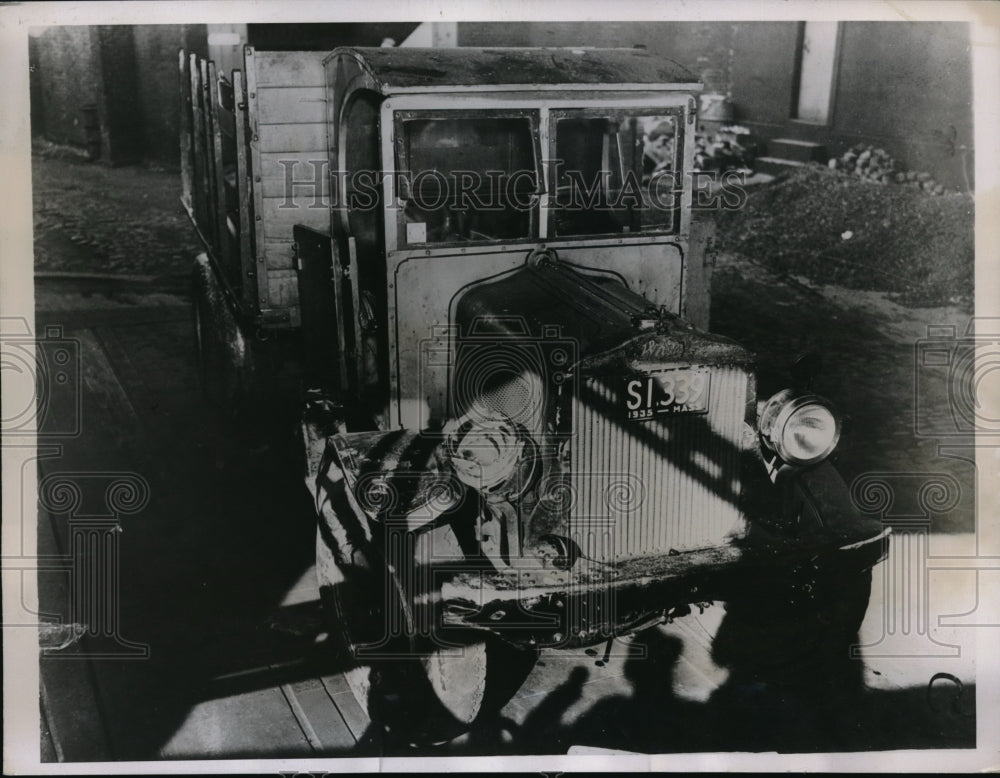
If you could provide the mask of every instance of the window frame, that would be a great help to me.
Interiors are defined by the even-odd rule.
[[[542,111],[540,107],[524,108],[497,107],[469,109],[457,108],[405,109],[393,111],[393,161],[394,167],[393,202],[386,202],[386,207],[395,211],[396,237],[397,249],[401,251],[426,250],[445,248],[502,245],[537,242],[540,238],[541,203],[546,191],[546,186],[541,149],[541,131]],[[407,242],[404,209],[401,205],[407,198],[397,189],[410,173],[406,144],[405,122],[410,121],[436,120],[526,119],[530,131],[535,179],[534,201],[529,212],[529,235],[517,238],[502,238],[478,240]]]
[[[557,230],[556,218],[558,211],[555,201],[556,181],[557,148],[560,119],[604,119],[617,122],[620,126],[623,120],[643,116],[654,116],[670,117],[674,120],[675,134],[673,160],[674,175],[686,176],[685,162],[686,134],[685,109],[683,105],[676,105],[653,108],[638,106],[634,107],[622,106],[608,107],[590,106],[577,108],[573,107],[554,107],[548,110],[548,158],[552,191],[547,211],[547,233],[550,240],[557,241],[577,239],[581,240],[654,236],[675,236],[681,233],[684,191],[683,178],[679,187],[673,190],[675,195],[673,208],[669,209],[671,225],[668,229],[644,229],[613,232],[578,233],[573,232],[562,234]]]

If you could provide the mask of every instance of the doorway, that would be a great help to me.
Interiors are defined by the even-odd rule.
[[[839,38],[839,24],[835,22],[802,22],[801,26],[798,51],[798,69],[797,90],[793,118],[803,122],[825,125],[829,123],[832,107]]]

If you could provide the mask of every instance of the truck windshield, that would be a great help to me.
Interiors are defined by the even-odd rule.
[[[418,244],[527,239],[537,237],[537,202],[539,189],[532,116],[466,115],[461,118],[441,117],[403,117],[397,130],[399,160],[400,232],[402,242],[409,245]]]
[[[554,202],[550,208],[551,218],[550,232],[556,236],[641,232],[675,232],[678,227],[681,188],[681,151],[683,147],[679,114],[662,111],[656,113],[620,111],[596,113],[582,110],[553,112],[554,137],[552,152],[552,178],[555,182]]]

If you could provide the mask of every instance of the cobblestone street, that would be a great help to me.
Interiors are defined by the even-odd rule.
[[[832,400],[844,415],[844,429],[833,460],[849,483],[866,474],[882,474],[900,486],[905,475],[943,473],[955,479],[954,509],[926,516],[935,531],[971,533],[974,529],[974,471],[970,436],[933,437],[918,434],[917,411],[923,428],[941,429],[952,416],[951,393],[956,389],[943,368],[917,366],[916,345],[927,337],[927,326],[952,326],[960,337],[965,333],[971,317],[957,308],[910,309],[888,300],[884,294],[810,285],[797,277],[780,277],[741,256],[722,256],[713,280],[712,330],[732,337],[758,353],[759,362],[758,394],[763,397],[788,385],[787,365],[797,354],[813,348],[823,355],[823,368],[814,391]],[[903,517],[919,510],[915,493],[902,491],[893,512]],[[945,453],[938,448],[943,444],[950,446]]]
[[[44,272],[135,275],[165,278],[189,275],[191,257],[197,250],[197,239],[179,203],[180,183],[178,175],[158,168],[135,166],[116,168],[88,161],[64,147],[42,146],[32,158],[36,271]]]

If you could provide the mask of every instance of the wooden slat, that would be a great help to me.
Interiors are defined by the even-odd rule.
[[[355,238],[352,236],[347,238],[349,278],[353,316],[351,322],[354,335],[355,382],[355,391],[360,394],[362,388],[365,384],[362,330],[360,324],[360,291],[359,287],[360,281]]]
[[[325,88],[321,86],[295,86],[259,88],[259,123],[272,125],[312,123],[325,123],[327,119]]]
[[[339,375],[339,385],[341,389],[347,391],[348,385],[346,359],[346,318],[344,292],[344,271],[337,238],[333,237],[331,241],[332,259],[332,280],[334,295],[337,338],[337,359]]]
[[[257,74],[259,63],[253,47],[245,47],[245,67],[247,102],[247,112],[249,120],[250,152],[251,169],[255,178],[261,169],[260,146],[257,96],[258,82]],[[254,186],[253,191],[255,264],[257,285],[257,302],[260,310],[272,308],[264,254],[262,250],[265,238],[264,230],[263,195],[261,186]],[[290,231],[288,235],[290,241],[291,237]]]
[[[261,154],[262,166],[260,173],[263,179],[272,178],[284,181],[286,167],[290,170],[295,179],[301,181],[317,181],[328,178],[328,159],[326,151],[315,151],[303,150],[295,152],[269,152]]]
[[[326,208],[330,207],[329,184],[329,178],[325,176],[321,179],[316,181],[315,186],[311,180],[304,181],[301,173],[310,169],[299,166],[296,170],[296,183],[290,187],[293,196],[300,198],[307,198],[309,203],[316,202]],[[273,177],[262,177],[263,198],[273,198],[284,199],[286,190],[290,188],[285,178]]]
[[[329,224],[327,171],[321,170],[316,192],[308,186],[293,188],[291,202],[297,207],[287,208],[285,172],[278,160],[282,158],[301,160],[324,160],[327,154],[324,52],[259,52],[248,46],[245,50],[245,84],[250,143],[249,163],[253,178],[254,247],[258,303],[261,310],[276,311],[287,307],[293,320],[298,318],[298,291],[296,282],[281,274],[294,272],[291,256],[292,228],[297,223],[324,230]],[[312,179],[312,169],[301,173],[303,179]]]
[[[293,85],[298,86],[321,87],[325,86],[325,79],[323,61],[329,53],[324,51],[257,51],[249,48],[248,52],[257,60],[256,74],[256,86],[260,87]]]
[[[192,137],[194,156],[193,210],[196,223],[204,235],[209,235],[205,229],[206,219],[206,195],[208,188],[203,101],[203,91],[201,81],[201,71],[196,54],[191,54],[189,63],[192,115]]]
[[[247,134],[246,97],[242,72],[234,69],[232,76],[235,116],[235,138],[237,157],[237,181],[239,208],[239,250],[241,271],[244,281],[242,288],[243,301],[250,309],[255,311],[259,309],[257,298],[257,266],[254,250],[253,211],[254,203]]]
[[[273,270],[290,269],[294,268],[294,255],[293,243],[282,241],[267,241],[264,247],[265,264],[268,271]]]
[[[329,225],[329,210],[323,207],[312,208],[312,198],[292,200],[295,207],[285,207],[287,205],[283,198],[262,198],[263,230],[264,240],[290,242],[293,238],[292,229],[295,224],[301,224],[320,229],[327,229]]]
[[[285,124],[259,124],[260,148],[261,152],[291,152],[316,151],[319,155],[324,156],[326,147],[326,132],[327,126],[325,122]]]
[[[307,198],[311,201],[316,195],[327,203],[329,195],[329,169],[325,152],[278,152],[261,154],[261,174],[264,198],[273,197],[283,198],[289,188],[289,178],[294,184],[290,191],[294,196]]]
[[[330,696],[334,701],[355,738],[360,741],[364,735],[371,722],[366,710],[359,704],[348,680],[349,676],[359,687],[365,683],[358,680],[369,672],[368,667],[356,667],[334,675],[321,676],[321,680]]]
[[[297,275],[295,270],[276,270],[267,272],[267,277],[269,288],[269,298],[272,302],[272,306],[278,308],[292,307],[297,305],[298,298]]]
[[[239,289],[242,281],[232,250],[232,242],[227,223],[227,204],[224,165],[222,130],[219,115],[219,103],[218,80],[215,63],[210,61],[208,66],[209,104],[212,108],[211,112],[213,119],[212,128],[214,181],[215,185],[215,209],[216,213],[217,257],[223,268],[231,285]]]
[[[346,749],[355,745],[356,739],[320,679],[308,679],[308,680],[282,686],[283,691],[294,715],[299,722],[310,744],[317,753]]]
[[[211,84],[209,73],[209,61],[202,59],[200,63],[200,75],[202,90],[202,103],[204,127],[204,141],[206,152],[206,175],[207,179],[206,200],[206,218],[204,234],[210,236],[216,256],[219,254],[220,236],[218,227],[214,143],[214,114]]]
[[[218,96],[214,105],[217,118],[220,125],[220,129],[224,137],[231,140],[235,138],[234,131],[234,126],[235,122],[234,113],[219,105]],[[214,81],[215,86],[217,90],[222,88],[222,81]]]
[[[182,193],[182,201],[188,209],[193,208],[192,188],[194,163],[193,158],[192,129],[191,94],[189,63],[186,52],[182,49],[179,53],[180,126],[180,150]]]

